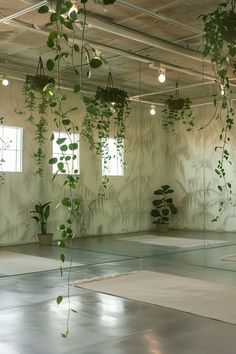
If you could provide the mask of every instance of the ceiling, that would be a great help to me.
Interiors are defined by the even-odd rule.
[[[85,75],[88,69],[84,63],[83,89],[94,92],[97,85],[106,85],[108,71],[112,71],[114,86],[127,90],[131,98],[147,102],[162,103],[169,95],[174,93],[176,82],[178,82],[181,97],[190,97],[195,104],[200,104],[218,92],[209,58],[203,59],[202,51],[203,47],[203,23],[199,16],[215,9],[219,2],[215,0],[119,0],[113,5],[105,7],[89,0],[87,6],[88,15],[85,36],[87,43],[102,51],[102,56],[107,60],[107,64],[96,70],[92,71],[92,77],[88,80]],[[42,56],[44,62],[52,55],[46,45],[48,29],[44,28],[50,14],[37,14],[37,8],[47,1],[27,0],[0,0],[0,74],[7,74],[13,78],[23,79],[26,73],[35,73],[39,56]],[[69,64],[64,62],[62,75],[65,85],[71,86],[74,78]],[[165,65],[167,78],[165,83],[160,84],[157,78],[159,64]],[[233,95],[236,95],[236,79],[232,72]],[[76,40],[80,43],[82,32],[78,23],[78,28]]]

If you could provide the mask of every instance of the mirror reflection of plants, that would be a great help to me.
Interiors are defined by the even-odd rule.
[[[157,199],[154,200],[152,204],[153,204],[154,208],[151,212],[152,217],[156,220],[153,221],[154,224],[169,224],[170,220],[170,216],[175,214],[177,213],[177,209],[175,205],[174,204],[173,199],[169,195],[174,193],[174,190],[168,185],[163,185],[158,189],[153,192]]]
[[[230,141],[230,131],[234,124],[234,110],[231,95],[232,91],[230,85],[229,71],[232,66],[234,66],[234,74],[236,70],[236,65],[231,60],[236,54],[236,15],[235,11],[236,5],[236,0],[227,0],[218,5],[215,11],[201,16],[204,23],[204,37],[205,43],[204,52],[204,56],[210,56],[210,57],[218,86],[218,95],[214,97],[215,113],[207,125],[216,120],[220,121],[222,126],[219,138],[219,143],[214,149],[220,153],[220,155],[217,166],[214,170],[219,177],[221,182],[217,187],[219,191],[224,193],[229,202],[231,202],[232,186],[226,177],[226,171],[227,165],[231,165],[230,156],[228,145]],[[212,221],[217,221],[225,208],[225,202],[221,200],[218,214]]]

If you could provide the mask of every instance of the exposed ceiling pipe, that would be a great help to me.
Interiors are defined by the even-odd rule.
[[[203,75],[201,72],[198,72],[191,69],[183,68],[179,66],[165,62],[161,62],[153,58],[148,57],[133,53],[123,50],[117,48],[93,41],[89,40],[86,40],[86,42],[94,46],[96,46],[102,50],[106,50],[111,51],[119,55],[120,56],[124,57],[140,62],[147,64],[154,63],[158,65],[159,64],[163,64],[168,69],[179,72],[189,75],[199,77],[199,76]],[[36,31],[45,35],[49,35],[47,31],[40,28],[36,28],[31,24],[26,23],[18,20],[11,20],[10,25],[14,27],[25,29],[30,30],[28,31],[36,32]],[[205,74],[204,73],[204,77],[207,80],[214,80],[214,76],[213,76]],[[110,58],[107,60],[114,60],[118,57],[112,57],[114,58]]]
[[[44,0],[45,1],[40,1],[40,2],[26,8],[10,15],[6,16],[2,18],[0,18],[0,23],[7,22],[11,20],[26,14],[32,11],[34,11],[38,9],[40,7],[48,3],[48,1]]]
[[[132,99],[136,99],[140,97],[146,97],[155,95],[160,94],[171,92],[176,90],[176,88],[170,88],[172,89],[161,90],[163,91],[158,91],[150,93],[137,95],[135,96],[131,96]],[[203,82],[195,84],[183,86],[178,87],[179,90],[189,89],[190,88],[202,86],[213,84],[217,83],[215,81],[215,80],[213,81]]]
[[[184,29],[191,32],[195,33],[202,36],[204,33],[204,32],[195,28],[191,26],[188,26],[175,20],[165,17],[157,13],[155,13],[144,8],[138,6],[134,4],[128,3],[126,1],[122,0],[116,0],[116,4],[120,5],[127,8],[138,12],[145,15],[150,16],[157,19],[162,21]]]
[[[98,19],[94,16],[88,14],[86,20],[89,25],[93,27],[125,38],[131,40],[148,45],[152,47],[156,48],[172,53],[176,54],[195,61],[202,62],[203,60],[203,54],[197,51],[191,50],[177,45],[159,38],[151,36],[141,32],[136,31],[108,21],[104,19],[102,20]],[[209,59],[204,61],[210,63]]]

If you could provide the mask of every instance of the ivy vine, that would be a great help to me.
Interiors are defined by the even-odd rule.
[[[236,54],[236,34],[235,30],[236,26],[236,15],[235,11],[236,5],[236,0],[227,0],[219,4],[215,11],[201,16],[204,23],[204,37],[205,43],[204,52],[204,56],[210,56],[213,69],[215,73],[217,84],[219,88],[219,94],[214,99],[215,113],[207,125],[209,125],[214,119],[218,119],[221,124],[221,131],[219,137],[219,144],[215,147],[215,151],[220,151],[220,156],[215,171],[221,180],[221,182],[217,187],[220,192],[223,192],[229,202],[232,202],[232,186],[226,177],[226,166],[232,164],[228,145],[230,141],[230,132],[234,124],[234,110],[231,97],[232,91],[230,85],[229,72],[231,68],[230,61]],[[220,200],[218,214],[212,221],[217,221],[225,209],[225,201]],[[234,74],[236,70],[236,64],[234,64]]]
[[[58,245],[62,248],[75,237],[75,223],[77,214],[81,204],[81,199],[78,195],[78,190],[79,178],[78,171],[74,169],[72,164],[69,166],[68,162],[72,155],[67,152],[73,152],[72,160],[77,158],[78,144],[71,141],[71,133],[79,131],[79,127],[73,123],[71,116],[72,112],[78,110],[78,106],[66,110],[67,95],[64,94],[61,85],[61,67],[64,60],[67,62],[74,74],[74,83],[73,90],[75,94],[79,94],[85,104],[86,112],[83,126],[86,127],[86,133],[82,134],[91,143],[90,147],[98,152],[96,142],[92,143],[93,126],[92,117],[97,117],[97,113],[103,113],[109,117],[108,107],[102,106],[97,107],[97,103],[92,99],[91,101],[84,97],[82,90],[82,76],[81,74],[84,56],[86,56],[86,62],[94,69],[99,68],[103,63],[103,59],[99,57],[90,58],[87,54],[86,44],[84,41],[86,17],[86,4],[89,0],[80,0],[81,8],[77,9],[72,8],[72,1],[68,0],[60,0],[56,1],[51,1],[51,6],[44,5],[39,8],[38,12],[44,14],[49,12],[51,7],[53,9],[50,15],[49,21],[46,27],[51,28],[47,40],[47,46],[52,50],[52,57],[48,59],[46,64],[49,71],[56,70],[56,78],[55,83],[49,83],[44,89],[45,95],[51,99],[50,107],[55,124],[58,130],[64,132],[67,136],[70,142],[68,143],[60,137],[56,142],[59,146],[62,154],[59,158],[54,157],[49,160],[50,165],[56,164],[58,172],[54,175],[54,179],[59,172],[63,173],[67,172],[64,183],[67,192],[58,205],[63,207],[65,212],[65,222],[60,224],[59,228],[61,235]],[[69,269],[67,281],[67,288],[68,310],[66,329],[61,335],[66,338],[69,333],[69,320],[71,311],[70,296],[70,271]],[[76,38],[76,24],[79,14],[83,14],[82,33],[82,39],[78,45]],[[101,124],[100,137],[102,140],[106,135],[106,124],[103,120]],[[93,2],[105,5],[115,4],[115,0],[98,0]],[[57,298],[57,304],[59,304],[65,299],[61,294]],[[63,264],[65,261],[65,255],[61,253],[60,258]],[[63,275],[63,270],[61,266],[61,275]],[[67,171],[67,167],[71,168]]]

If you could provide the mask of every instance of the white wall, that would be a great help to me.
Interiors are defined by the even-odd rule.
[[[77,222],[77,229],[78,235],[84,234],[91,235],[129,232],[153,228],[150,213],[153,196],[153,191],[166,181],[166,132],[162,129],[160,117],[160,110],[154,118],[149,116],[149,107],[142,106],[137,104],[132,104],[131,113],[127,123],[126,156],[127,166],[124,177],[111,177],[108,186],[108,192],[104,201],[97,197],[101,179],[101,160],[89,150],[86,142],[81,140],[81,172],[78,195],[83,198],[83,203],[81,216]],[[5,184],[0,186],[0,244],[3,245],[20,243],[35,242],[38,231],[34,222],[30,217],[29,212],[37,201],[43,202],[52,201],[52,213],[49,225],[49,231],[53,231],[58,238],[57,226],[64,221],[64,215],[60,208],[54,209],[66,192],[63,186],[63,177],[59,176],[52,182],[51,166],[46,162],[51,156],[51,144],[50,139],[51,131],[55,129],[52,118],[49,114],[49,128],[48,139],[45,146],[46,153],[45,174],[43,178],[34,175],[35,169],[35,162],[32,156],[35,150],[34,129],[23,117],[15,114],[13,110],[23,108],[22,83],[12,82],[8,87],[0,87],[1,105],[1,114],[4,118],[4,124],[24,127],[23,152],[23,173],[6,173]],[[84,110],[73,113],[72,119],[80,126]],[[78,105],[77,95],[71,94],[70,101],[74,106]]]

